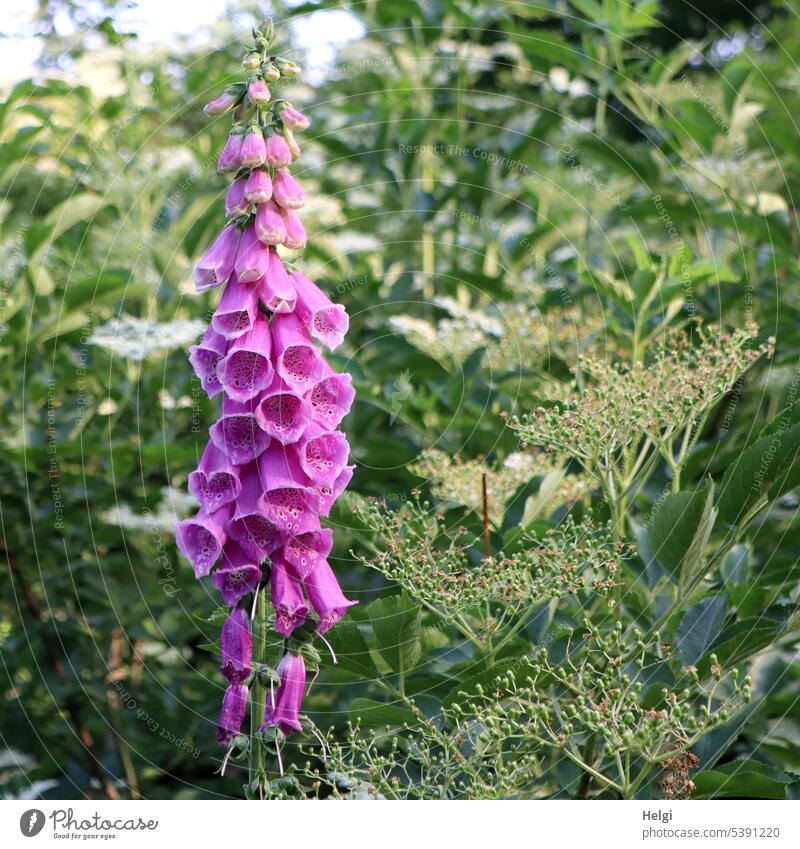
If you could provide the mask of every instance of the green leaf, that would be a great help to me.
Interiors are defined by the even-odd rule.
[[[681,621],[676,638],[676,647],[685,665],[693,665],[705,655],[717,637],[724,623],[727,612],[727,594],[721,594],[703,599],[686,611]]]
[[[378,650],[383,658],[394,672],[405,672],[413,667],[420,655],[420,643],[419,639],[421,612],[419,607],[404,594],[379,599],[369,605],[367,611],[374,632]]]
[[[731,797],[743,799],[786,799],[786,789],[795,779],[780,770],[755,760],[741,760],[727,763],[712,770],[702,771],[694,776],[695,789],[694,798],[712,798]]]
[[[41,263],[44,255],[55,240],[77,223],[91,219],[103,208],[111,204],[107,197],[85,193],[73,196],[64,201],[49,212],[44,221],[47,227],[38,228],[35,235],[31,232],[25,237],[26,248],[31,258],[32,263]]]
[[[377,677],[378,673],[370,654],[369,648],[363,636],[354,622],[345,620],[338,623],[335,628],[326,634],[326,638],[331,645],[336,655],[338,668],[369,680]]]
[[[750,657],[762,649],[776,641],[785,631],[790,610],[785,610],[783,618],[772,618],[767,615],[755,616],[740,620],[725,628],[708,650],[716,655],[720,664],[729,665]]]
[[[721,518],[731,524],[735,524],[757,506],[777,497],[800,484],[800,423],[783,430],[779,427],[759,439],[742,453],[726,471],[721,484],[717,504]]]
[[[648,532],[648,539],[653,554],[669,574],[687,579],[702,561],[704,550],[716,519],[716,510],[713,505],[713,482],[709,481],[694,492],[681,492],[668,496],[657,510]]]
[[[380,726],[403,727],[401,726],[419,724],[419,719],[413,711],[402,705],[378,702],[367,698],[356,698],[349,707],[348,714],[352,722],[360,720],[362,725],[371,727]]]

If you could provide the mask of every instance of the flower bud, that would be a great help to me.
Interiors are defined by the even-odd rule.
[[[229,172],[238,170],[241,165],[240,155],[243,142],[243,136],[238,133],[231,133],[228,138],[219,156],[217,168],[219,172]]]
[[[244,58],[242,64],[245,69],[250,70],[255,70],[261,65],[261,59],[260,54],[256,52],[252,52]]]
[[[204,112],[210,116],[218,116],[223,114],[233,107],[239,98],[231,94],[226,91],[216,99],[208,103],[204,107]]]
[[[266,82],[275,82],[280,79],[281,74],[277,67],[271,63],[265,63],[262,67],[261,72]]]
[[[293,160],[297,160],[300,156],[301,153],[300,148],[291,130],[287,129],[284,129],[283,136],[290,151]]]
[[[266,140],[266,150],[265,161],[272,167],[277,169],[287,167],[292,161],[292,154],[283,136],[277,134],[273,134]]]
[[[256,168],[264,164],[266,157],[266,145],[260,128],[252,127],[244,139],[241,147],[240,158],[241,166],[249,168]]]
[[[266,202],[272,198],[272,181],[268,172],[263,169],[257,169],[252,171],[245,181],[244,194],[246,198],[250,203],[261,204]]]
[[[245,214],[248,210],[249,206],[249,202],[245,196],[246,178],[240,177],[232,183],[226,195],[225,204],[225,214],[227,218],[235,218]]]
[[[310,124],[309,119],[297,110],[290,104],[287,103],[283,108],[281,115],[281,119],[285,127],[292,130],[301,131],[307,129]]]
[[[275,180],[273,182],[273,198],[282,208],[291,210],[298,209],[305,205],[305,195],[298,183],[287,170],[278,170]]]
[[[254,80],[248,87],[247,93],[250,101],[257,106],[265,106],[271,101],[271,95],[269,89],[263,80]]]
[[[277,59],[276,63],[282,75],[282,76],[290,78],[298,76],[301,71],[300,67],[295,63],[289,60],[281,59]]]

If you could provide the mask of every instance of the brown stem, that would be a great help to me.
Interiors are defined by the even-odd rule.
[[[117,719],[117,715],[121,710],[121,703],[118,691],[113,687],[114,683],[125,676],[122,666],[123,656],[123,631],[121,627],[116,627],[113,631],[108,653],[107,663],[108,671],[106,680],[113,685],[106,693],[109,707],[109,718],[114,730],[114,737],[116,748],[126,776],[126,781],[131,793],[131,798],[136,799],[141,798],[137,776],[128,744],[121,732]]]
[[[73,696],[69,696],[65,700],[63,707],[87,756],[86,765],[89,772],[100,784],[107,798],[112,799],[120,799],[119,793],[101,767],[100,761],[95,752],[95,745],[90,732],[82,720],[80,709]],[[12,580],[16,581],[31,617],[40,624],[43,620],[42,611],[38,600],[22,571],[13,553],[8,550],[4,541],[0,540],[0,551],[5,552]],[[41,637],[45,656],[53,671],[61,678],[66,677],[62,651],[46,630],[42,629]]]
[[[487,485],[487,475],[484,471],[482,474],[482,498],[483,518],[484,540],[485,558],[489,560],[493,556],[490,531],[489,518],[489,509]]]

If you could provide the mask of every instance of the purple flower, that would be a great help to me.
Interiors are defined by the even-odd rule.
[[[259,500],[264,489],[258,464],[254,462],[240,468],[241,490],[228,530],[230,537],[237,541],[249,555],[260,563],[267,557],[279,549],[283,544],[285,537],[278,527],[264,515],[259,505]]]
[[[212,582],[220,593],[224,604],[230,607],[234,607],[247,595],[255,590],[261,579],[262,575],[260,563],[256,563],[235,540],[229,539],[222,549],[220,566],[213,573]]]
[[[199,292],[222,285],[230,276],[233,270],[238,250],[241,233],[235,225],[228,225],[220,233],[196,265],[194,270],[195,290]]]
[[[333,503],[337,500],[347,487],[352,479],[353,475],[354,465],[350,465],[343,468],[339,475],[332,486],[315,486],[314,489],[319,498],[320,506],[320,515],[325,517],[329,516]]]
[[[299,720],[299,711],[302,703],[306,682],[305,666],[302,656],[289,652],[283,656],[278,666],[277,671],[280,677],[280,685],[275,696],[274,706],[268,693],[263,720],[260,730],[264,730],[270,726],[277,726],[282,733],[288,735],[292,730],[301,732],[302,726]]]
[[[334,350],[342,343],[349,326],[349,318],[343,306],[332,302],[315,284],[299,273],[293,273],[292,278],[297,294],[297,304],[296,311],[298,316],[308,329],[310,333],[330,350]]]
[[[258,457],[270,444],[270,437],[261,427],[255,412],[257,408],[257,399],[239,402],[224,396],[221,417],[209,430],[210,437],[216,446],[225,453],[235,465],[243,465]]]
[[[301,250],[306,247],[307,239],[307,235],[305,229],[298,216],[292,210],[283,210],[283,219],[285,234],[282,244],[288,249],[293,250]]]
[[[316,566],[313,572],[303,583],[309,600],[319,619],[317,629],[318,633],[323,634],[332,628],[344,615],[347,609],[358,602],[349,600],[345,597],[327,560],[321,560]]]
[[[260,242],[269,245],[280,245],[286,237],[286,231],[283,217],[280,210],[272,200],[258,206],[255,219],[255,232]]]
[[[292,156],[288,146],[282,136],[277,134],[273,134],[266,140],[266,161],[272,168],[286,168],[292,161]]]
[[[228,747],[239,732],[249,703],[247,685],[253,666],[248,597],[265,581],[263,564],[271,562],[269,580],[277,632],[289,638],[306,618],[311,604],[317,612],[320,635],[334,625],[352,603],[344,597],[328,564],[334,534],[319,524],[353,477],[347,439],[337,428],[355,400],[350,374],[336,374],[325,362],[318,343],[331,351],[341,345],[350,323],[345,309],[299,272],[289,274],[277,248],[298,251],[306,247],[307,233],[296,211],[305,204],[305,193],[287,169],[302,153],[293,131],[307,129],[309,120],[283,99],[273,102],[267,82],[299,73],[297,66],[281,58],[263,62],[261,41],[242,64],[256,76],[229,88],[204,109],[214,116],[233,109],[233,126],[218,159],[218,170],[235,174],[225,197],[225,217],[232,221],[220,232],[193,270],[197,291],[224,286],[217,308],[200,342],[190,347],[189,359],[209,399],[222,394],[221,409],[197,468],[189,474],[188,488],[201,505],[197,515],[175,525],[177,548],[194,566],[196,578],[208,576],[231,611],[221,632],[221,672],[228,681],[217,734],[220,742]],[[266,704],[262,728],[275,725],[285,734],[302,728],[298,716],[306,680],[303,657],[289,652],[279,663],[280,686]],[[272,28],[254,31],[270,43]]]
[[[290,104],[286,102],[281,113],[281,119],[285,127],[297,131],[301,131],[307,129],[310,124],[309,119],[297,110]]]
[[[236,104],[238,97],[225,91],[219,97],[205,105],[203,111],[210,116],[218,116],[224,114]]]
[[[190,474],[188,480],[189,491],[200,503],[202,508],[208,512],[212,512],[237,498],[241,490],[241,484],[237,467],[230,463],[225,453],[212,443],[208,442],[197,469]]]
[[[219,334],[228,340],[236,339],[251,329],[253,325],[258,306],[257,292],[255,287],[242,284],[234,273],[229,280],[222,297],[212,318],[212,327]]]
[[[269,260],[269,248],[258,239],[256,228],[251,224],[243,232],[236,258],[234,269],[238,279],[241,284],[253,283],[259,281],[267,271]]]
[[[287,169],[278,170],[275,180],[273,182],[273,198],[279,205],[285,209],[298,209],[305,205],[305,195],[299,185]]]
[[[243,215],[248,211],[250,203],[245,195],[246,179],[241,176],[232,183],[226,195],[225,204],[225,214],[227,218],[235,218]]]
[[[299,579],[304,580],[309,577],[319,562],[327,558],[332,548],[332,530],[319,528],[290,538],[286,543],[283,549],[283,556]]]
[[[232,342],[225,357],[217,365],[217,374],[228,398],[241,402],[248,401],[270,385],[274,377],[274,371],[270,361],[271,347],[271,335],[268,321],[261,315],[249,331]]]
[[[203,389],[209,398],[213,398],[222,391],[222,386],[217,377],[216,370],[218,362],[225,356],[228,343],[226,339],[218,334],[212,327],[208,327],[199,345],[190,346],[189,360],[200,382]]]
[[[286,271],[285,267],[276,250],[270,249],[268,270],[259,285],[259,297],[265,308],[274,313],[289,313],[294,311],[296,304],[296,294],[294,284]]]
[[[324,367],[324,375],[305,396],[312,408],[314,420],[324,428],[328,430],[335,430],[349,412],[356,394],[351,385],[351,376],[345,373],[339,374],[334,373],[329,367]]]
[[[294,454],[278,443],[274,441],[259,458],[259,470],[264,490],[259,502],[262,513],[285,533],[295,535],[312,529],[318,524],[319,496],[312,490],[312,483],[302,470]]]
[[[232,172],[238,170],[241,166],[241,150],[243,142],[243,136],[239,133],[231,133],[228,138],[218,158],[218,172]]]
[[[250,172],[246,180],[245,189],[245,197],[252,203],[261,204],[271,199],[272,195],[272,181],[268,172],[263,169],[257,169]]]
[[[312,343],[307,331],[296,315],[296,313],[276,315],[272,323],[276,370],[286,383],[300,394],[311,389],[323,375],[324,362]]]
[[[272,384],[260,399],[256,414],[260,426],[274,439],[285,445],[293,443],[297,441],[311,421],[311,411],[307,402],[295,393],[291,389],[281,378],[276,376]]]
[[[272,567],[270,575],[271,593],[271,599],[275,613],[275,630],[285,636],[290,636],[297,627],[305,621],[308,609],[299,581],[289,573],[286,563],[276,554],[272,556]]]
[[[265,106],[271,101],[271,95],[269,89],[263,80],[255,80],[250,83],[247,92],[249,100],[256,106]]]
[[[246,135],[242,144],[240,152],[240,162],[242,167],[251,168],[257,168],[265,163],[267,150],[263,135],[259,127],[254,127]]]
[[[251,675],[252,641],[249,619],[246,611],[241,608],[235,608],[230,614],[223,625],[220,642],[221,648],[221,663],[220,670],[225,678],[232,683],[242,683]]]
[[[226,538],[225,527],[232,512],[232,505],[225,505],[213,513],[209,513],[201,509],[194,518],[181,521],[175,527],[177,547],[183,556],[192,563],[197,579],[206,576],[218,558]]]
[[[327,431],[315,422],[305,430],[297,445],[301,468],[316,486],[332,487],[347,464],[349,453],[349,445],[344,434],[338,431]]]
[[[247,685],[232,682],[226,689],[223,699],[217,732],[217,738],[221,746],[227,747],[236,735],[240,732],[246,711],[249,693]]]

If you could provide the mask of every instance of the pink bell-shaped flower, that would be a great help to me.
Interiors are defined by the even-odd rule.
[[[241,234],[239,228],[233,225],[228,225],[220,233],[196,265],[194,272],[196,291],[200,292],[224,284],[232,273],[238,250]]]
[[[236,258],[234,270],[240,283],[245,284],[258,282],[267,271],[269,262],[269,248],[259,240],[255,227],[251,224],[243,232]]]
[[[310,576],[319,562],[326,559],[331,552],[333,540],[332,530],[319,528],[289,538],[283,549],[283,556],[296,576],[303,581]]]
[[[242,166],[241,157],[241,151],[244,138],[241,133],[231,133],[228,138],[219,156],[217,166],[219,172],[235,172]]]
[[[288,571],[285,561],[276,553],[271,559],[272,566],[270,575],[271,593],[271,598],[275,613],[275,630],[287,637],[301,624],[305,621],[308,609],[299,581]]]
[[[324,517],[328,517],[334,503],[341,495],[350,483],[352,479],[355,466],[351,465],[344,467],[336,479],[332,486],[317,485],[313,488],[319,497],[320,509],[320,515]]]
[[[283,217],[280,210],[274,202],[270,200],[258,206],[255,219],[255,232],[259,240],[266,245],[280,245],[286,237],[286,231]]]
[[[318,424],[314,422],[305,430],[296,447],[302,469],[315,485],[333,488],[337,479],[347,464],[349,453],[349,447],[346,437],[339,431],[327,431]]]
[[[223,114],[232,108],[238,100],[238,97],[224,90],[222,95],[206,104],[203,110],[208,116],[218,116]]]
[[[240,151],[240,162],[242,167],[249,168],[256,168],[264,164],[266,160],[266,144],[262,133],[260,127],[252,127],[245,136]]]
[[[302,470],[293,453],[275,441],[259,458],[259,470],[264,490],[259,501],[259,505],[263,514],[286,534],[295,535],[314,529],[318,524],[319,498],[312,488],[312,483]]]
[[[270,251],[268,268],[259,285],[259,298],[265,309],[277,314],[290,313],[294,311],[296,304],[296,294],[294,284],[286,271],[285,266],[273,247]]]
[[[254,561],[240,545],[241,544],[230,538],[223,546],[220,565],[214,572],[212,578],[212,583],[219,592],[225,605],[233,608],[247,595],[255,590],[262,577],[260,563]]]
[[[323,560],[316,565],[312,573],[303,583],[309,600],[319,619],[317,629],[318,633],[324,634],[342,618],[348,608],[358,602],[349,600],[344,596],[337,580],[327,560]]]
[[[293,391],[281,378],[276,376],[271,385],[260,398],[256,413],[257,420],[262,428],[273,438],[285,445],[296,442],[311,422],[311,410],[307,402]]]
[[[272,198],[272,181],[268,172],[264,169],[259,168],[252,171],[246,179],[245,187],[244,191],[246,199],[250,202],[256,204],[261,204],[266,202]]]
[[[230,537],[236,540],[247,553],[259,563],[276,551],[284,544],[285,536],[276,525],[265,517],[258,502],[264,489],[258,464],[254,462],[239,469],[242,486],[228,530]]]
[[[272,168],[286,168],[292,161],[292,155],[283,137],[279,134],[274,133],[266,140],[266,161]]]
[[[310,122],[308,118],[297,110],[291,104],[287,103],[283,106],[281,114],[281,119],[285,127],[297,131],[301,131],[306,129],[310,126]]]
[[[307,332],[295,313],[275,315],[272,323],[274,350],[277,374],[291,387],[300,394],[312,388],[323,376],[325,365],[319,353],[312,343]]]
[[[300,273],[293,273],[292,278],[297,294],[297,302],[296,311],[298,316],[305,325],[312,336],[320,341],[330,350],[336,349],[342,342],[349,326],[349,318],[343,306],[339,304],[333,304],[327,296],[315,284]]]
[[[302,730],[302,725],[299,719],[299,713],[303,698],[306,684],[305,664],[301,655],[289,652],[285,654],[278,665],[277,670],[280,677],[280,685],[275,696],[274,705],[268,693],[266,702],[264,717],[260,730],[264,730],[270,726],[276,726],[284,734]]]
[[[271,94],[267,85],[263,80],[253,80],[249,85],[247,91],[247,95],[250,101],[256,106],[265,106],[271,101]]]
[[[288,249],[293,250],[301,250],[306,247],[307,239],[307,235],[304,227],[298,216],[292,210],[283,210],[283,221],[285,233],[282,244]]]
[[[271,336],[269,323],[264,316],[257,316],[253,326],[250,330],[230,343],[227,354],[217,365],[217,375],[228,397],[236,401],[247,401],[257,395],[272,383],[274,376],[274,371],[270,361],[271,347]]]
[[[255,412],[257,399],[240,403],[224,396],[221,417],[209,430],[211,439],[229,458],[236,465],[246,464],[260,455],[269,445],[270,437],[259,425]]]
[[[246,180],[243,176],[234,180],[226,194],[225,205],[225,214],[227,218],[234,218],[239,217],[247,213],[250,204],[245,195]]]
[[[252,637],[247,612],[241,608],[235,608],[229,615],[222,628],[220,637],[221,657],[220,670],[225,678],[232,683],[243,682],[251,675],[252,647]]]
[[[325,366],[323,376],[305,396],[312,408],[314,420],[327,430],[335,430],[350,410],[355,396],[355,392],[351,385],[352,379],[348,373],[336,374],[329,367]]]
[[[213,398],[222,391],[222,386],[217,377],[216,370],[218,362],[226,355],[228,341],[209,325],[200,343],[189,348],[189,360],[200,382],[203,389],[209,398]]]
[[[232,507],[229,503],[213,513],[208,513],[201,509],[194,518],[181,521],[175,527],[177,547],[183,556],[192,563],[197,579],[208,574],[220,555],[221,549],[226,540],[225,527],[232,512]]]
[[[227,747],[241,730],[247,706],[249,694],[248,687],[242,683],[231,683],[225,691],[217,731],[217,738],[221,746]]]
[[[190,474],[188,480],[189,491],[196,497],[203,509],[210,513],[235,500],[241,490],[241,485],[238,469],[213,442],[209,442],[206,446],[197,469]]]
[[[248,332],[253,326],[258,308],[258,301],[256,289],[252,286],[242,285],[234,274],[229,281],[212,319],[211,326],[216,332],[227,340],[233,340]]]
[[[300,186],[288,170],[278,170],[275,180],[273,182],[273,198],[279,206],[285,209],[299,209],[305,205],[305,195]]]

